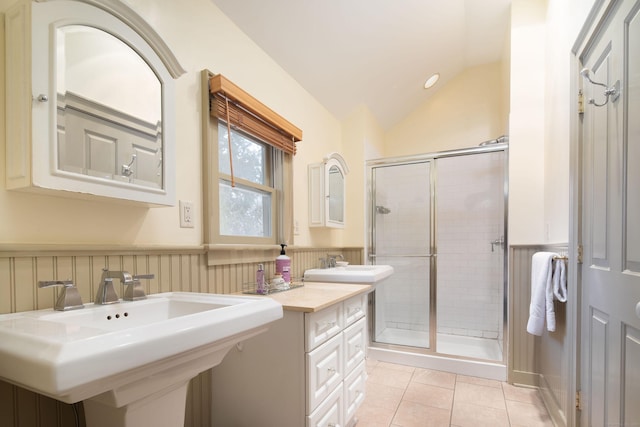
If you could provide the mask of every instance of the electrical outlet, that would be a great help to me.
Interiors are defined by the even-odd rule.
[[[193,202],[189,201],[179,201],[180,221],[180,228],[194,228],[194,209]]]

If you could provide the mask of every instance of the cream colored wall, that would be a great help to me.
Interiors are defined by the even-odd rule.
[[[510,101],[511,89],[511,36],[509,32],[504,42],[501,66],[502,99],[502,111],[504,123],[504,128],[508,134],[509,124]]]
[[[569,177],[570,105],[570,53],[573,40],[571,36],[571,25],[566,25],[570,20],[568,2],[561,0],[548,0],[546,16],[546,38],[545,43],[546,55],[545,74],[546,78],[545,85],[545,142],[544,146],[545,158],[545,208],[544,213],[545,243],[566,243],[569,239]]]
[[[571,49],[596,0],[546,0],[546,14],[545,65],[544,70],[545,78],[545,138],[544,148],[545,152],[544,219],[544,243],[561,243],[569,241],[570,197],[570,118],[571,108],[577,101],[571,99],[570,92],[572,83],[577,84],[579,70],[575,70],[572,78],[571,61]]]
[[[594,2],[590,0],[586,1],[542,0],[514,0],[512,4],[511,90],[510,139],[510,208],[509,239],[511,244],[567,243],[569,239],[569,180],[570,114],[572,102],[570,98],[571,72],[571,48]]]
[[[202,194],[200,85],[200,71],[205,68],[224,75],[303,130],[303,141],[299,143],[294,163],[294,211],[300,232],[290,244],[305,246],[334,246],[341,242],[344,231],[324,232],[311,232],[307,226],[307,164],[320,161],[325,154],[332,151],[342,151],[341,123],[330,114],[289,75],[242,32],[208,0],[191,0],[187,2],[159,2],[144,0],[127,0],[128,4],[161,35],[187,73],[176,80],[177,199],[194,201],[196,209],[196,228],[179,228],[178,207],[154,208],[150,209],[107,202],[99,202],[30,194],[0,189],[0,244],[27,243],[65,243],[135,245],[167,245],[190,246],[202,244],[202,219],[199,213],[203,203]],[[0,139],[0,159],[4,165],[4,131]],[[0,5],[4,11],[15,0],[2,0]],[[348,194],[356,191],[348,180]],[[4,109],[4,84],[0,101]],[[4,71],[4,54],[0,68]]]
[[[512,7],[511,51],[511,69],[509,179],[509,244],[535,244],[543,241],[544,231],[545,143],[545,52],[544,48],[545,34],[545,2],[538,0],[513,0]]]
[[[364,115],[364,123],[366,136],[364,142],[364,159],[369,160],[383,157],[385,137],[385,133],[376,120],[370,110],[365,108],[363,113]]]
[[[343,135],[343,144],[344,154],[350,170],[347,180],[354,191],[347,194],[347,212],[346,219],[348,226],[345,230],[343,245],[361,247],[365,244],[366,186],[366,175],[365,160],[382,156],[384,132],[369,109],[365,106],[360,106],[342,123]]]
[[[385,156],[399,156],[426,153],[477,146],[481,142],[496,138],[507,133],[505,105],[502,95],[505,88],[503,81],[503,68],[500,61],[467,69],[449,81],[420,106],[387,132],[385,139]]]

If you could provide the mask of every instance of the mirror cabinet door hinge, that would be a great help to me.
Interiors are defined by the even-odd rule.
[[[575,408],[579,410],[582,410],[582,393],[581,391],[577,391],[575,397]]]
[[[578,114],[583,114],[584,112],[584,96],[582,90],[580,89],[578,93]]]

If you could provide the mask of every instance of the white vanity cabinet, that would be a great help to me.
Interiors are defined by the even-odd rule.
[[[267,332],[243,343],[227,355],[221,364],[212,371],[212,417],[215,426],[264,426],[301,427],[353,426],[356,422],[355,414],[364,399],[366,378],[365,355],[367,341],[366,324],[367,290],[314,312],[296,311],[285,305],[284,318],[274,323]],[[356,290],[359,285],[346,285]],[[312,287],[317,284],[309,284],[304,287]]]

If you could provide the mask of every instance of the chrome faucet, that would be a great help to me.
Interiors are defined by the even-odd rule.
[[[56,286],[61,286],[63,288],[58,297],[54,306],[54,310],[61,311],[65,311],[83,308],[84,306],[78,290],[71,280],[62,281],[58,280],[56,281],[38,281],[38,288],[44,288]]]
[[[128,301],[135,301],[139,300],[146,299],[146,295],[140,281],[142,279],[153,279],[155,274],[149,274],[147,275],[135,275],[130,283],[124,283],[126,287],[124,295],[123,300]]]
[[[102,305],[118,303],[119,299],[113,284],[113,279],[120,279],[125,286],[133,284],[133,279],[131,274],[125,271],[110,271],[104,267],[100,283],[94,302],[96,304]]]
[[[342,254],[338,254],[334,255],[330,254],[327,254],[326,263],[326,264],[328,268],[332,268],[336,267],[336,259],[339,258],[340,260],[344,260],[344,258]]]

